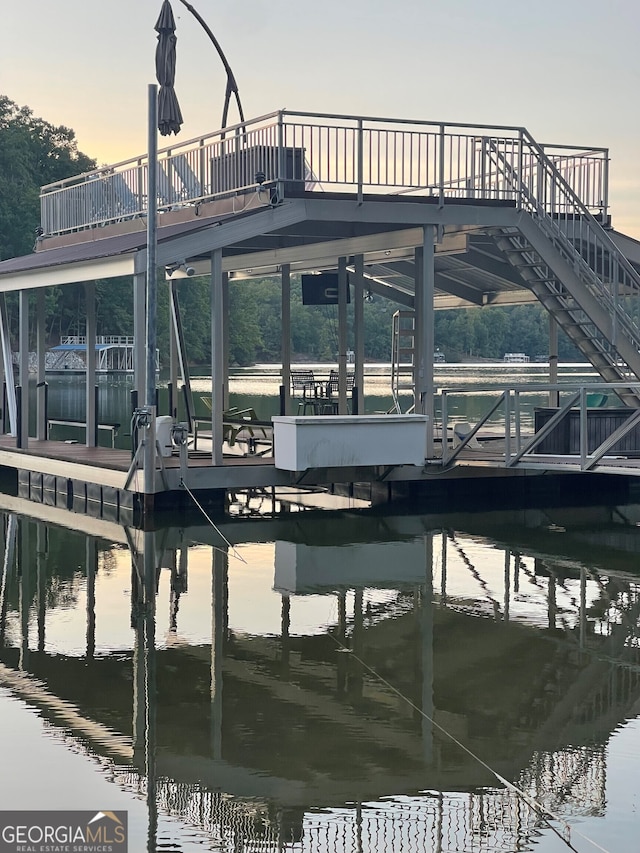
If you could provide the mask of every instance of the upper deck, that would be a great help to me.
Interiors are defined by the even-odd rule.
[[[194,139],[174,144],[157,153],[157,205],[161,220],[176,221],[169,214],[181,211],[197,215],[201,205],[213,203],[218,212],[242,213],[264,206],[276,206],[288,198],[336,194],[361,201],[372,196],[438,204],[509,204],[520,208],[533,201],[549,215],[560,217],[575,213],[575,199],[601,222],[608,221],[608,149],[537,143],[524,128],[280,111]],[[50,246],[49,238],[141,219],[147,211],[149,176],[148,155],[143,155],[45,186],[41,192],[42,241]]]

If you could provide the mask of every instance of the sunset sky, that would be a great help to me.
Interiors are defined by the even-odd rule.
[[[215,33],[235,73],[246,118],[255,117],[281,108],[451,122],[525,126],[539,142],[609,147],[611,160],[610,204],[614,227],[640,240],[640,111],[637,106],[640,87],[640,2],[632,0],[538,0],[451,0],[435,3],[424,0],[296,0],[193,0],[193,4]],[[162,0],[9,0],[3,7],[0,92],[51,123],[74,129],[80,150],[102,163],[113,163],[147,151],[147,86],[155,81],[155,24]],[[179,139],[187,139],[219,128],[226,82],[223,66],[203,29],[179,0],[171,0],[177,23],[178,51],[176,88],[185,121]]]

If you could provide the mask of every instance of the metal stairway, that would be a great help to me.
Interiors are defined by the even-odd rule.
[[[415,316],[413,311],[396,311],[392,318],[391,386],[393,399],[393,406],[391,411],[400,414],[414,411],[415,405]],[[409,401],[409,406],[403,410],[402,405]]]
[[[553,163],[529,136],[523,138],[523,160],[527,165],[527,174],[520,178],[512,163],[493,145],[491,150],[494,169],[520,200],[521,215],[518,227],[493,230],[494,240],[506,258],[584,356],[607,382],[639,381],[640,375],[640,326],[635,318],[640,316],[640,277],[614,244],[605,230],[563,179]],[[626,405],[640,408],[640,398],[630,390],[620,389],[618,393]]]

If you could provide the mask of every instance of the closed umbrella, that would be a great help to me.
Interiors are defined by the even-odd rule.
[[[158,96],[158,131],[163,135],[177,134],[180,130],[183,120],[174,87],[176,62],[176,49],[175,22],[170,0],[164,0],[155,28],[158,33],[158,43],[156,49],[156,75],[160,88]]]

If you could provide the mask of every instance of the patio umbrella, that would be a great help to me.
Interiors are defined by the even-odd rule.
[[[183,120],[174,87],[176,60],[176,49],[175,22],[170,0],[164,0],[155,28],[158,33],[158,43],[156,49],[156,75],[160,88],[158,96],[158,131],[163,135],[177,134],[180,130]]]

